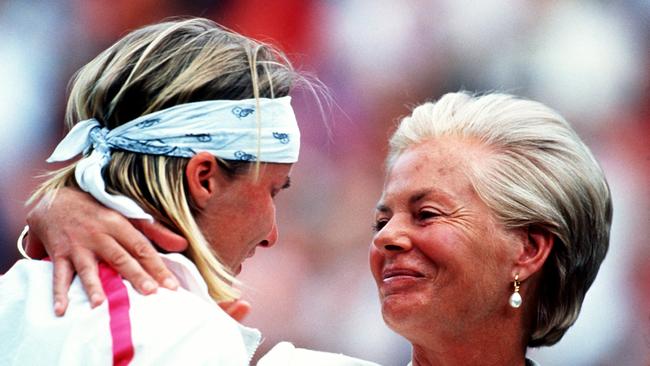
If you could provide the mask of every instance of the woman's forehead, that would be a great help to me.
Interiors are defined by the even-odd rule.
[[[442,143],[427,142],[413,147],[406,150],[395,159],[387,174],[380,203],[394,199],[405,200],[412,202],[425,198],[434,199],[441,202],[451,203],[464,196],[474,196],[474,190],[468,175],[469,167],[468,160],[474,152],[469,152],[460,145],[454,145],[446,142]]]

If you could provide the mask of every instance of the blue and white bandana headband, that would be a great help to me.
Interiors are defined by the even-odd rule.
[[[291,96],[273,99],[219,100],[188,103],[175,106],[139,117],[112,130],[104,129],[96,119],[85,120],[76,124],[59,144],[46,162],[66,161],[82,153],[87,154],[92,147],[92,152],[78,162],[75,171],[75,178],[81,189],[89,193],[100,202],[130,218],[153,220],[151,216],[143,211],[135,202],[125,196],[111,195],[106,192],[101,170],[111,161],[111,150],[119,149],[138,153],[190,158],[199,152],[208,152],[217,157],[228,160],[258,161],[272,163],[295,163],[298,159],[300,143],[300,133],[294,113],[290,104]]]

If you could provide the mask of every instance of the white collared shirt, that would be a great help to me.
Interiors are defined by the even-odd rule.
[[[92,310],[79,278],[75,278],[68,294],[70,302],[64,317],[55,317],[52,304],[52,263],[45,261],[20,260],[4,275],[0,277],[0,365],[212,365],[235,366],[248,365],[260,342],[261,335],[258,330],[242,326],[229,316],[209,297],[207,287],[194,264],[179,253],[162,255],[165,263],[179,280],[182,288],[176,291],[160,288],[155,295],[143,296],[106,265],[100,265],[100,277],[108,300]],[[258,366],[303,365],[376,366],[376,364],[341,355],[299,349],[283,341],[258,362]]]

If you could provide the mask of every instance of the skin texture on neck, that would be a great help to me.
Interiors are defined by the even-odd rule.
[[[537,299],[535,295],[541,274],[537,273],[521,284],[520,292],[524,301],[523,305],[517,309],[513,309],[508,305],[504,305],[503,310],[491,321],[469,327],[460,335],[453,335],[445,330],[430,328],[408,338],[412,346],[412,366],[478,365],[487,366],[525,366],[525,355],[527,347],[527,335],[530,331],[530,320],[535,315]]]
[[[495,324],[485,324],[465,333],[463,337],[448,337],[440,336],[434,328],[423,342],[423,336],[418,337],[419,343],[412,343],[412,366],[444,366],[448,365],[459,366],[468,365],[525,366],[525,343],[523,339],[523,325],[520,313],[507,319],[493,322]]]

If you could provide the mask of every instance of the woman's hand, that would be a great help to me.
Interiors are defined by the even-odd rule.
[[[53,197],[45,197],[28,213],[27,220],[30,230],[27,240],[27,250],[29,254],[38,253],[44,247],[53,262],[54,268],[54,311],[59,316],[64,314],[68,304],[67,294],[75,271],[76,271],[88,295],[92,308],[104,302],[105,296],[98,274],[98,261],[102,260],[112,267],[133,285],[140,293],[147,294],[155,292],[159,284],[170,289],[177,289],[178,281],[166,267],[149,239],[167,251],[184,251],[188,244],[185,239],[157,223],[150,223],[143,220],[129,220],[118,213],[103,206],[86,193],[72,188],[63,188]]]

